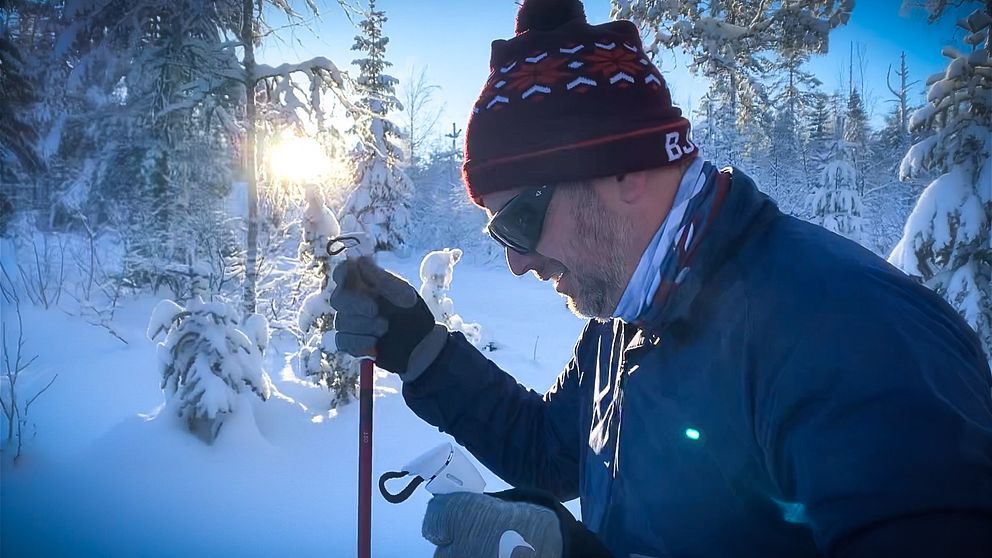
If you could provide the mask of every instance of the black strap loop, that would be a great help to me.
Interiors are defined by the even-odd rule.
[[[393,504],[398,504],[408,499],[419,485],[424,482],[424,479],[418,475],[402,490],[398,493],[394,494],[390,493],[386,488],[385,483],[390,480],[401,478],[410,474],[406,471],[401,471],[397,472],[387,472],[380,476],[379,483],[379,488],[382,495],[387,501]]]
[[[332,256],[339,254],[349,248],[360,244],[360,240],[355,236],[349,236],[341,236],[330,238],[327,243],[326,248],[327,253]],[[332,248],[332,245],[336,243],[341,244],[341,248]]]

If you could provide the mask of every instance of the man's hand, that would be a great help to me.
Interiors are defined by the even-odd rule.
[[[442,325],[436,324],[432,313],[415,289],[403,279],[378,267],[370,258],[344,260],[335,267],[332,276],[336,286],[330,297],[331,304],[336,311],[334,328],[337,332],[335,338],[338,349],[355,356],[372,356],[380,367],[400,375],[404,381],[413,381],[430,365],[440,352],[447,338],[447,329]]]
[[[610,553],[595,536],[580,523],[551,495],[542,491],[515,489],[492,494],[458,493],[437,495],[429,502],[422,529],[423,536],[437,547],[434,558],[459,557],[512,558],[611,558]]]
[[[484,557],[489,558],[520,558],[525,557],[562,558],[562,540],[558,520],[554,512],[542,506],[524,502],[509,502],[484,494],[461,492],[434,496],[428,504],[422,530],[424,538],[437,546],[434,558]]]

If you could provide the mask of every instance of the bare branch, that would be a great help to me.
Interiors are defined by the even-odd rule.
[[[897,92],[893,87],[890,82],[891,63],[888,65],[886,76],[886,83],[889,90],[893,95],[897,97],[901,97],[903,93]]]
[[[56,373],[44,388],[43,388],[31,398],[26,402],[24,409],[24,413],[25,417],[28,413],[28,410],[30,406],[36,399],[50,388],[58,377],[58,374]]]

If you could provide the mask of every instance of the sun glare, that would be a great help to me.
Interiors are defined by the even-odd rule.
[[[310,137],[296,136],[290,135],[283,138],[271,146],[268,156],[270,170],[275,177],[280,180],[296,183],[317,182],[330,177],[335,173],[335,166],[324,150],[320,143]]]

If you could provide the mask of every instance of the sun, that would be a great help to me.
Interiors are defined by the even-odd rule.
[[[282,181],[294,183],[302,183],[319,182],[335,174],[336,170],[332,160],[327,155],[323,146],[312,137],[291,135],[284,136],[269,147],[268,158],[269,169],[273,176]]]

